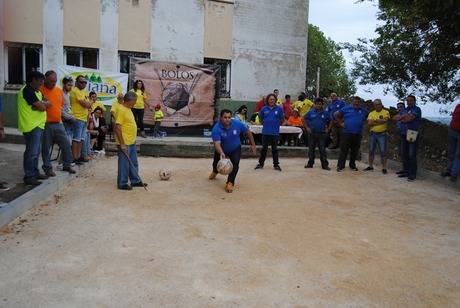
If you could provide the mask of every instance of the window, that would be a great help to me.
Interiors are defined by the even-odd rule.
[[[224,98],[230,98],[231,78],[231,60],[218,59],[208,58],[204,58],[204,64],[219,66],[219,70],[217,73],[217,81],[219,89],[219,97]]]
[[[130,69],[130,57],[145,58],[149,59],[150,57],[150,53],[136,52],[123,51],[119,51],[119,55],[120,71],[122,73],[129,73]]]
[[[98,67],[98,49],[83,48],[69,47],[65,47],[64,52],[65,63],[68,65],[88,68],[97,69]]]
[[[28,72],[40,70],[41,64],[41,45],[27,44],[11,43],[5,42],[6,49],[5,56],[5,74],[6,88],[17,88],[17,85],[21,85],[25,83],[26,77]]]

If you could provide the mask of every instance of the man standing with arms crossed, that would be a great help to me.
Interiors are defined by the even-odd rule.
[[[229,193],[233,192],[235,181],[239,168],[239,164],[241,156],[241,140],[240,136],[243,132],[250,141],[252,153],[256,156],[256,147],[253,136],[246,125],[240,121],[232,120],[232,111],[225,109],[220,112],[220,121],[214,125],[212,132],[212,138],[214,143],[215,149],[213,163],[213,170],[209,177],[210,180],[215,179],[218,173],[217,167],[219,160],[228,157],[232,163],[233,167],[232,171],[229,175],[226,184],[225,190]]]
[[[73,126],[72,151],[74,161],[78,164],[81,164],[84,158],[81,157],[82,149],[83,142],[85,138],[87,129],[87,122],[89,111],[91,107],[91,103],[88,99],[87,94],[84,90],[86,86],[87,82],[84,76],[80,75],[76,78],[75,87],[71,90],[70,95],[70,100],[72,112],[75,119]]]
[[[64,100],[63,91],[56,86],[57,78],[57,74],[53,71],[47,71],[45,74],[45,78],[44,85],[40,87],[40,91],[50,104],[47,110],[47,117],[44,132],[42,146],[42,156],[43,164],[42,168],[47,176],[52,177],[56,176],[56,175],[52,168],[50,149],[55,142],[61,150],[63,162],[63,170],[73,174],[76,172],[71,166],[72,160],[71,146],[68,139],[64,126],[62,122],[61,111],[64,105]]]
[[[387,131],[388,123],[390,115],[387,109],[383,109],[383,105],[381,99],[375,99],[373,103],[374,109],[373,111],[369,113],[368,120],[368,126],[370,127],[369,138],[369,166],[363,170],[366,171],[370,171],[374,170],[373,165],[375,154],[376,148],[378,145],[380,153],[382,166],[382,173],[387,175],[387,152],[388,138]]]

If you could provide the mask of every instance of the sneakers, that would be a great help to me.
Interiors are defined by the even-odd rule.
[[[337,172],[342,172],[344,169],[345,168],[337,167]]]
[[[397,171],[396,174],[398,175],[402,174],[406,174],[407,172],[403,170],[399,170],[401,171]]]
[[[389,173],[388,172],[387,169],[382,169],[382,173],[385,174]]]
[[[259,169],[263,169],[263,164],[262,166],[259,162],[259,165],[258,163],[254,169],[256,170]]]
[[[46,176],[51,177],[55,177],[56,175],[56,174],[53,170],[49,169],[51,170],[48,170],[45,172]]]
[[[37,186],[41,184],[41,182],[36,179],[38,178],[27,178],[29,179],[25,179],[24,182],[26,185]]]
[[[415,181],[416,178],[414,177],[408,177],[407,180],[408,182],[412,182]]]
[[[227,193],[232,193],[234,189],[234,187],[233,183],[228,182],[226,185],[225,189]]]
[[[70,166],[64,166],[62,170],[67,172],[71,174],[75,174],[76,172],[77,171]]]
[[[446,172],[443,172],[439,175],[442,177],[450,177],[451,175],[452,174],[448,171],[444,171]]]
[[[303,167],[305,168],[313,168],[313,165],[309,164],[308,164]]]
[[[208,180],[213,180],[217,177],[217,173],[213,172],[211,172],[208,178],[210,179]]]
[[[282,170],[279,165],[275,165],[274,168],[274,169],[278,171],[282,171]]]
[[[400,178],[404,178],[408,176],[407,173],[402,173],[397,176]]]
[[[330,171],[332,169],[330,167],[326,166],[327,167],[322,167],[323,171],[324,170]]]
[[[366,171],[372,171],[375,169],[373,167],[369,166],[363,170]]]
[[[350,166],[350,169],[354,171],[358,171],[358,168],[355,166]]]
[[[140,134],[141,137],[146,138],[147,137],[144,131],[141,131]]]
[[[121,186],[119,186],[118,189],[123,190],[132,190],[132,186],[131,186],[127,184]]]

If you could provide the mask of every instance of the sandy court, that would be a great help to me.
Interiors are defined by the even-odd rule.
[[[115,190],[116,172],[116,157],[99,160],[93,169],[80,176],[61,192],[25,215],[13,225],[0,234],[0,306],[9,307],[275,307],[374,307],[460,307],[460,191],[427,181],[410,183],[376,171],[372,173],[323,171],[317,162],[314,169],[304,169],[305,159],[281,159],[282,173],[273,170],[268,160],[264,170],[253,171],[256,159],[242,160],[235,193],[227,194],[223,189],[225,181],[222,176],[212,182],[207,179],[211,163],[210,159],[141,158],[141,176],[149,185],[149,192],[139,189],[129,192]],[[158,181],[158,170],[165,165],[173,170],[171,182]]]

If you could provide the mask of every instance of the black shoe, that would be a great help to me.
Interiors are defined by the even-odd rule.
[[[407,172],[403,170],[399,170],[401,171],[397,171],[396,174],[398,175],[402,174],[406,174]]]
[[[385,174],[389,173],[388,172],[387,169],[382,169],[382,173]]]
[[[275,165],[274,168],[274,169],[278,171],[282,171],[282,170],[279,165]]]
[[[450,179],[451,182],[457,182],[458,178],[457,176],[451,176]]]
[[[67,172],[71,174],[75,174],[76,172],[77,171],[70,166],[64,166],[62,170]]]
[[[340,172],[344,170],[344,168],[341,168],[337,167],[337,172]]]
[[[350,166],[350,169],[354,171],[358,171],[358,168],[355,166]]]
[[[55,177],[56,175],[56,174],[53,170],[49,169],[51,170],[47,170],[45,173],[46,176],[51,177]]]
[[[412,182],[415,181],[416,178],[414,177],[409,176],[407,179],[408,182]]]
[[[308,164],[303,167],[305,168],[313,168],[313,165],[312,164]]]
[[[452,174],[448,171],[444,171],[446,172],[443,172],[439,175],[442,177],[450,177],[451,175]]]
[[[132,190],[132,186],[128,185],[128,184],[124,185],[121,186],[117,188],[119,189],[122,190]]]
[[[131,184],[132,187],[147,187],[148,185],[147,183],[139,182],[137,183]]]
[[[407,173],[402,173],[398,175],[399,178],[403,178],[408,177]]]
[[[28,178],[30,179],[25,179],[24,182],[26,185],[37,186],[41,184],[42,183],[35,178]]]
[[[328,149],[333,150],[340,148],[337,146],[329,146]]]
[[[375,169],[373,167],[369,166],[363,170],[366,171],[372,171]]]
[[[332,169],[330,167],[326,166],[327,167],[322,167],[323,171],[324,170],[330,171]]]
[[[40,174],[35,178],[39,180],[44,180],[49,178],[49,176],[45,174]]]
[[[73,164],[74,163],[77,165],[83,165],[83,162],[82,162],[78,160],[74,160]]]
[[[259,169],[263,169],[263,165],[259,164],[258,163],[254,169],[256,170]]]

